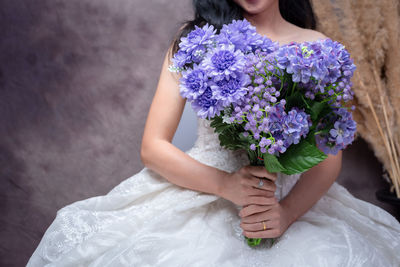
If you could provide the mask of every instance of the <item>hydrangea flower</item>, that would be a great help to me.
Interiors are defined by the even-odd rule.
[[[292,75],[293,82],[300,83],[302,87],[306,89],[305,96],[313,100],[317,94],[326,98],[334,96],[336,101],[336,99],[349,101],[353,96],[350,79],[355,69],[355,66],[350,58],[348,51],[344,49],[343,45],[330,39],[325,39],[312,42],[294,43],[282,46],[277,50],[275,54],[277,66],[284,71]],[[327,88],[330,90],[325,90]]]
[[[333,126],[329,131],[329,133],[317,135],[316,138],[318,144],[320,148],[324,153],[328,154],[328,153],[336,155],[340,150],[344,149],[347,145],[351,144],[354,138],[356,131],[356,122],[352,118],[352,113],[345,108],[339,108],[334,111],[334,116],[330,117],[327,121],[321,123],[318,128],[321,129],[325,128],[328,123],[334,121]]]
[[[311,122],[310,115],[306,114],[305,112],[300,110],[296,108],[291,109],[283,119],[282,122],[283,131],[282,135],[284,140],[285,147],[289,147],[292,144],[298,144],[301,138],[302,137],[306,137],[307,133],[308,135],[309,128],[312,124]]]

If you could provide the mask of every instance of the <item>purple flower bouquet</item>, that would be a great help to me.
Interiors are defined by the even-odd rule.
[[[235,20],[218,31],[211,25],[197,27],[186,36],[181,38],[179,49],[174,55],[170,71],[180,72],[180,94],[188,100],[199,117],[211,120],[211,125],[219,135],[221,146],[234,150],[245,149],[252,165],[264,165],[269,172],[279,172],[290,175],[303,172],[323,161],[328,153],[335,154],[353,141],[356,130],[356,124],[349,109],[344,104],[353,98],[351,78],[355,69],[352,59],[343,45],[330,39],[325,39],[311,42],[295,43],[280,46],[275,42],[257,33],[255,28],[246,20]],[[249,245],[258,245],[261,239],[247,239]]]

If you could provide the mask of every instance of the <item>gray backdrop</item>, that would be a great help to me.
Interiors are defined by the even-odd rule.
[[[106,193],[123,180],[138,172],[143,166],[140,161],[140,143],[146,116],[157,82],[163,57],[181,22],[191,17],[192,13],[189,0],[166,0],[150,1],[128,0],[50,0],[35,1],[21,0],[2,0],[0,4],[0,175],[1,182],[0,201],[0,266],[21,266],[25,264],[55,216],[58,209],[75,201]],[[386,184],[381,178],[381,166],[363,141],[359,140],[345,153],[343,170],[339,180],[356,196],[379,205],[396,214],[394,210],[374,200],[374,191]],[[185,151],[190,147],[195,137],[195,117],[186,106],[183,122],[173,142]]]

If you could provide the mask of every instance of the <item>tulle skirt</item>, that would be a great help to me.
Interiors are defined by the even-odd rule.
[[[395,218],[382,209],[352,196],[344,187],[334,183],[328,192],[307,212],[289,227],[285,233],[272,245],[267,241],[256,247],[249,247],[246,243],[240,227],[239,207],[222,198],[182,188],[171,183],[145,167],[142,171],[125,180],[106,195],[75,202],[58,211],[57,216],[46,232],[30,260],[27,266],[205,266],[352,266],[400,266],[400,225]],[[206,142],[188,151],[189,155],[209,165],[232,172],[249,162],[243,153],[227,151],[215,145]],[[287,194],[299,178],[299,175],[288,176],[278,175],[276,197],[281,198]]]

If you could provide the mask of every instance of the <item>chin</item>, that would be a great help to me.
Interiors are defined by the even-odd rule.
[[[234,0],[235,3],[242,7],[242,8],[245,12],[249,14],[254,15],[261,13],[267,9],[274,4],[279,2],[279,0]]]

